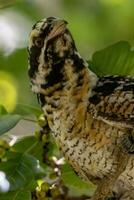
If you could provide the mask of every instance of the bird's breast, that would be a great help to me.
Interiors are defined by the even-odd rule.
[[[69,162],[77,173],[84,179],[88,180],[92,180],[92,178],[102,178],[106,176],[115,172],[117,165],[117,153],[118,153],[113,140],[111,142],[111,134],[115,135],[118,134],[118,130],[108,126],[103,122],[94,119],[88,114],[86,106],[82,103],[76,106],[75,104],[70,105],[66,102],[65,106],[62,109],[56,110],[51,114],[51,119],[49,122],[50,127],[52,131],[57,143],[65,157]]]

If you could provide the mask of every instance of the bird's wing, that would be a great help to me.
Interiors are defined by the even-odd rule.
[[[100,77],[98,80],[97,84],[93,90],[92,89],[92,94],[90,98],[89,99],[89,106],[88,111],[92,114],[94,118],[102,120],[109,124],[120,127],[129,128],[134,128],[134,77],[130,77],[110,76],[106,76],[104,77]]]

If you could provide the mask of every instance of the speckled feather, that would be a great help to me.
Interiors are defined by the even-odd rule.
[[[114,76],[98,77],[88,69],[87,64],[80,56],[78,52],[71,34],[67,27],[67,22],[57,18],[51,17],[40,21],[35,24],[29,38],[29,75],[31,83],[32,91],[36,93],[43,110],[49,126],[58,145],[64,155],[79,176],[85,179],[93,182],[98,185],[96,192],[93,198],[95,200],[104,200],[107,195],[113,189],[119,194],[125,195],[128,190],[134,189],[134,158],[130,153],[134,152],[132,132],[134,123],[134,78]]]
[[[89,105],[89,109],[95,118],[101,118],[105,120],[109,123],[113,122],[115,126],[119,124],[125,128],[129,127],[133,129],[134,127],[134,77],[130,77],[110,76],[106,76],[104,77],[100,77],[95,87],[92,91],[92,97],[90,97],[89,101],[90,101]]]

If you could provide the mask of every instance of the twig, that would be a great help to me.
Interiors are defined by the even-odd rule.
[[[23,120],[28,121],[35,123],[37,123],[37,120],[32,119],[28,118],[22,117]]]

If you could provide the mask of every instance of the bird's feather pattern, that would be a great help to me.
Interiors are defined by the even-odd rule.
[[[69,30],[66,26],[67,25],[66,21],[53,17],[49,17],[49,18],[39,21],[34,25],[29,40],[29,46],[28,50],[29,54],[29,75],[33,92],[37,93],[37,96],[43,110],[46,119],[55,139],[66,158],[78,174],[83,178],[87,180],[94,181],[99,185],[93,198],[95,200],[104,200],[108,193],[121,182],[124,194],[125,192],[125,188],[134,188],[134,158],[129,154],[134,152],[134,141],[132,132],[134,127],[134,78],[130,77],[111,76],[99,77],[88,69],[88,65],[81,57],[78,52],[71,34]]]
[[[104,77],[100,77],[95,87],[92,91],[92,95],[89,99],[89,112],[91,112],[95,118],[103,120],[107,123],[119,126],[119,125],[125,128],[134,128],[134,78],[132,77],[110,76],[106,76]]]

